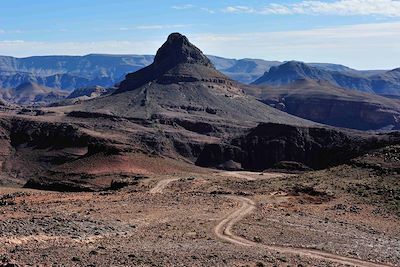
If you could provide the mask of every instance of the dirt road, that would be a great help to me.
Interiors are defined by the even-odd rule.
[[[232,231],[233,226],[256,208],[255,203],[251,200],[247,198],[236,196],[226,196],[237,201],[241,202],[241,206],[236,210],[225,218],[215,227],[214,231],[217,237],[224,240],[238,245],[247,246],[255,246],[264,248],[270,250],[278,251],[282,253],[288,253],[320,260],[324,260],[341,264],[360,267],[373,267],[390,266],[392,265],[380,264],[337,255],[326,252],[305,248],[287,247],[279,246],[263,245],[235,235]]]

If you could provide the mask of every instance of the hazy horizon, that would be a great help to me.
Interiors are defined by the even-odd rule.
[[[2,16],[0,20],[0,55],[19,57],[51,55],[119,54],[153,55],[171,32],[179,32],[185,35],[206,54],[235,59],[247,58],[282,61],[296,60],[306,62],[318,62],[340,64],[357,69],[392,69],[400,67],[400,45],[400,2],[396,0],[375,0],[285,1],[167,1],[154,1],[150,3],[142,0],[137,1],[73,0],[66,2],[16,0],[1,4]]]

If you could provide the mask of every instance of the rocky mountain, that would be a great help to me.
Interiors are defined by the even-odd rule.
[[[303,80],[298,80],[284,86],[256,86],[246,88],[246,93],[254,96],[261,101],[267,104],[299,117],[325,124],[334,126],[364,130],[391,129],[400,129],[400,101],[395,99],[390,99],[379,95],[366,93],[353,90],[347,90],[333,85],[325,81]]]
[[[242,120],[251,122],[270,121],[293,124],[310,124],[310,122],[304,121],[273,108],[266,106],[252,97],[246,96],[242,90],[242,85],[234,81],[215,69],[212,63],[199,49],[189,42],[187,38],[179,34],[171,34],[168,39],[158,51],[153,63],[147,67],[128,75],[113,95],[87,102],[75,107],[75,110],[146,119],[161,118],[188,119],[192,121],[234,121]]]
[[[55,102],[59,101],[65,98],[68,94],[67,92],[46,87],[33,83],[24,83],[14,89],[4,90],[0,93],[4,99],[8,102],[17,104],[22,105],[44,105]]]
[[[267,85],[280,86],[289,84],[297,80],[308,79],[318,81],[326,81],[336,86],[348,89],[378,94],[389,95],[400,95],[400,84],[398,81],[398,71],[394,70],[370,76],[347,71],[343,72],[329,70],[319,67],[309,65],[302,62],[292,61],[272,68],[262,76],[252,84],[259,85]]]

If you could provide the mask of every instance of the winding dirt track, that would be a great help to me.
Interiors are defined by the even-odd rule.
[[[178,180],[178,178],[170,178],[172,179],[167,179],[159,181],[156,185],[156,186],[152,188],[149,192],[153,194],[162,193],[162,192],[166,187],[168,184],[174,181]]]
[[[232,226],[239,221],[255,209],[255,203],[251,200],[247,198],[236,196],[226,196],[242,203],[241,204],[240,208],[230,214],[225,218],[215,227],[214,231],[217,237],[234,244],[245,246],[256,246],[271,250],[308,257],[320,260],[324,260],[346,265],[361,267],[373,267],[390,266],[392,265],[380,264],[337,255],[326,252],[305,248],[287,247],[271,245],[264,245],[239,237],[232,233]]]
[[[360,267],[374,267],[391,266],[391,265],[375,263],[352,258],[333,254],[326,252],[304,248],[288,247],[273,245],[265,245],[257,243],[235,235],[232,231],[233,226],[256,208],[255,202],[248,198],[237,196],[226,196],[229,198],[241,202],[241,206],[222,220],[214,229],[214,232],[218,238],[234,244],[251,247],[252,246],[261,247],[268,250],[277,251],[284,253],[295,254],[301,256],[308,257],[320,260],[324,260],[341,264]],[[168,184],[174,181],[178,180],[178,178],[172,178],[159,181],[149,192],[154,194],[158,193],[162,193]]]

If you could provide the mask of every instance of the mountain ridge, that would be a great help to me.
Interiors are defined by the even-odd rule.
[[[349,72],[344,72],[332,71],[312,66],[303,62],[295,61],[290,61],[281,65],[272,67],[258,79],[251,84],[256,85],[262,85],[281,86],[289,84],[297,80],[305,79],[309,79],[317,81],[323,80],[328,82],[335,86],[341,87],[346,89],[355,90],[377,94],[388,95],[400,95],[400,73],[396,69],[387,71],[383,73],[375,74],[366,76]]]
[[[35,56],[23,58],[18,58],[7,56],[0,56],[0,88],[14,88],[23,82],[27,82],[31,81],[49,87],[71,91],[80,87],[85,87],[98,85],[105,87],[113,86],[123,80],[126,74],[136,71],[151,64],[155,55],[135,55],[89,54],[82,56]],[[284,62],[245,58],[243,59],[232,59],[209,55],[206,55],[217,69],[234,80],[247,84],[251,83],[261,76],[273,66],[284,64]],[[339,70],[358,74],[362,76],[382,73],[382,71],[358,71],[338,64],[322,63],[310,63],[309,65],[328,70]]]

